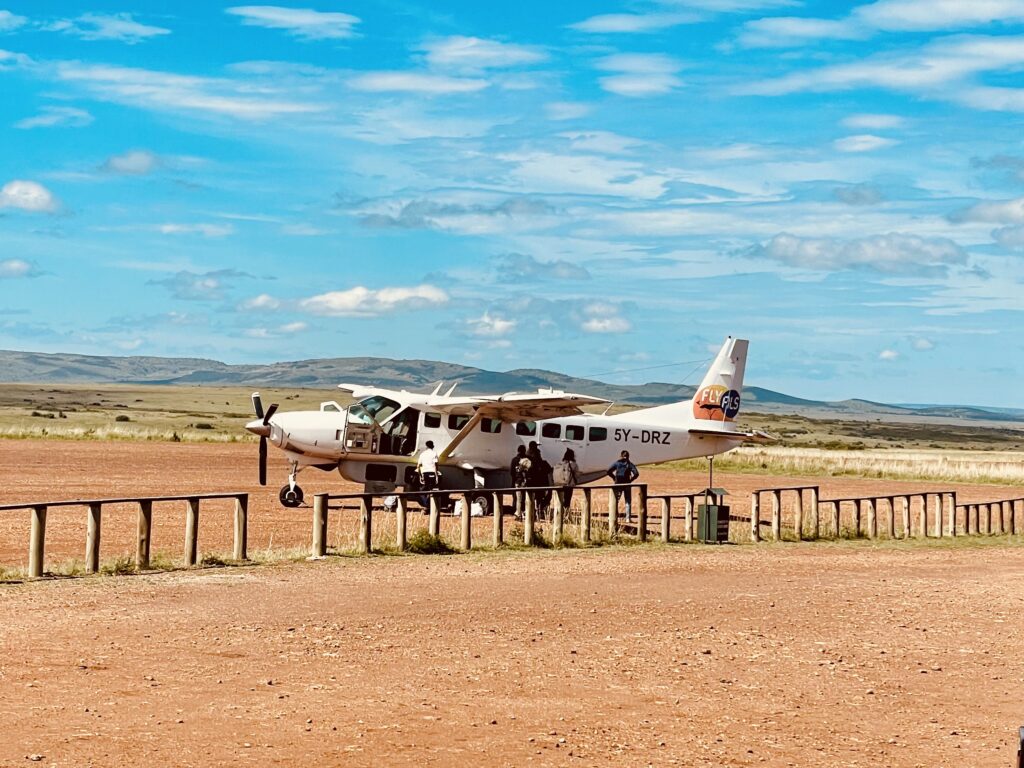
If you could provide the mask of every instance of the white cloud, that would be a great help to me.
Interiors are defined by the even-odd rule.
[[[61,20],[45,26],[48,31],[56,31],[74,35],[82,39],[91,41],[108,40],[116,40],[129,44],[136,44],[149,38],[170,34],[171,30],[165,28],[147,25],[135,21],[130,13],[106,14],[87,13],[74,19]]]
[[[889,274],[916,274],[927,275],[944,274],[950,266],[967,264],[967,254],[957,243],[945,238],[927,238],[899,233],[892,233],[848,240],[829,238],[799,237],[786,233],[774,236],[768,243],[752,248],[748,255],[767,258],[798,268],[827,271],[866,268]]]
[[[6,50],[0,49],[0,71],[11,69],[18,67],[23,67],[31,64],[32,60],[26,55]]]
[[[14,127],[21,129],[31,129],[43,127],[83,127],[93,122],[93,116],[87,111],[72,107],[44,106],[38,115],[23,119],[15,123]]]
[[[620,309],[617,305],[606,302],[592,302],[582,308],[583,319],[579,327],[584,331],[590,333],[624,333],[632,329],[631,323],[619,314]]]
[[[229,224],[218,224],[200,223],[192,224],[170,223],[166,223],[157,226],[156,230],[162,234],[172,235],[191,234],[198,234],[210,238],[218,238],[227,236],[233,234],[235,230],[233,226]]]
[[[896,140],[891,139],[868,134],[862,134],[844,137],[835,141],[834,145],[837,150],[844,152],[852,153],[867,152],[890,147],[898,143]]]
[[[596,63],[597,68],[601,70],[616,73],[599,79],[601,87],[606,91],[629,97],[647,97],[666,93],[683,84],[676,74],[682,67],[681,63],[667,55],[658,53],[630,54],[615,54],[599,59]]]
[[[226,13],[241,17],[243,25],[285,30],[294,36],[304,40],[337,39],[349,38],[354,35],[353,27],[360,22],[359,18],[345,13],[335,12],[320,12],[312,9],[271,6],[238,6],[225,9]]]
[[[925,31],[962,28],[997,23],[1018,23],[1024,20],[1024,5],[1018,0],[929,0],[925,3],[918,0],[878,0],[873,3],[855,8],[854,15],[865,23],[885,31]]]
[[[498,338],[506,336],[515,330],[517,321],[494,316],[487,311],[480,318],[466,320],[470,335],[486,338]]]
[[[374,290],[359,286],[343,291],[330,292],[300,300],[298,305],[301,310],[317,315],[338,317],[351,316],[367,317],[402,310],[411,310],[442,306],[448,303],[450,297],[444,291],[434,286],[426,284],[410,288],[402,287],[390,287]]]
[[[55,212],[59,206],[56,199],[48,189],[37,182],[25,180],[12,180],[0,188],[0,208],[13,208],[31,212]]]
[[[158,156],[151,152],[143,150],[131,150],[122,154],[109,157],[101,166],[101,170],[111,173],[127,175],[145,175],[156,169],[161,164]]]
[[[544,105],[545,113],[549,119],[559,121],[576,119],[587,116],[592,110],[592,106],[584,103],[576,102],[550,102]]]
[[[663,195],[671,179],[664,175],[648,173],[644,164],[630,160],[608,158],[597,155],[565,155],[546,152],[502,155],[497,158],[515,165],[507,174],[523,190],[529,192],[601,194],[621,197],[653,199]]]
[[[536,48],[474,37],[452,36],[446,38],[425,43],[422,48],[429,65],[435,68],[474,72],[492,68],[504,68],[535,64],[547,60],[547,54]]]
[[[933,349],[935,345],[931,340],[923,337],[918,337],[912,340],[912,346],[915,350],[922,351],[927,351]]]
[[[573,150],[605,154],[628,154],[634,150],[645,146],[646,142],[633,138],[606,131],[598,131],[571,131],[558,134],[560,137],[568,139]]]
[[[458,78],[420,72],[404,71],[377,71],[357,75],[348,81],[350,87],[356,90],[371,92],[407,92],[434,95],[476,92],[487,87],[489,83],[485,80],[472,78]]]
[[[294,101],[279,96],[285,89],[272,86],[220,78],[211,78],[124,67],[64,62],[57,66],[57,78],[63,81],[80,85],[96,98],[159,111],[189,111],[256,121],[321,111],[322,106]]]
[[[738,45],[745,48],[784,47],[798,45],[810,40],[829,39],[852,40],[862,39],[868,36],[867,29],[846,19],[837,20],[802,17],[767,17],[746,22],[742,27],[736,41]]]
[[[241,309],[249,311],[262,310],[274,311],[281,307],[281,301],[267,294],[261,294],[245,301],[241,305]]]
[[[283,325],[278,328],[279,332],[286,334],[294,334],[305,330],[308,328],[308,324],[304,322],[298,321],[296,322],[288,323]]]
[[[29,262],[19,259],[8,259],[4,260],[0,260],[0,279],[8,279],[28,277],[33,275],[35,271],[33,267]]]
[[[879,360],[888,361],[893,361],[899,358],[900,354],[896,351],[891,349],[884,349],[879,353],[878,358]]]
[[[1009,200],[987,201],[978,203],[964,210],[956,212],[950,216],[951,220],[958,223],[971,222],[976,222],[1002,224],[1024,224],[1024,197]]]
[[[28,20],[26,17],[20,16],[6,10],[0,10],[0,31],[4,32],[16,29],[24,25]]]
[[[844,127],[856,129],[878,130],[893,129],[899,128],[903,126],[905,122],[904,118],[896,115],[873,113],[862,113],[848,116],[840,122]]]
[[[1024,250],[1024,226],[1003,227],[993,231],[992,235],[995,241],[1005,248],[1016,250]]]
[[[584,32],[597,34],[606,33],[628,33],[651,32],[683,24],[695,23],[703,19],[702,15],[692,13],[652,13],[644,14],[622,13],[615,13],[592,16],[582,21],[569,25],[573,29]]]
[[[319,236],[330,234],[329,230],[318,228],[312,225],[305,223],[296,223],[292,224],[286,224],[281,227],[281,232],[285,235],[306,237]]]

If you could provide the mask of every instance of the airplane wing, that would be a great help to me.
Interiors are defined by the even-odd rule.
[[[493,398],[481,398],[485,400],[476,409],[484,416],[506,422],[531,421],[583,414],[582,406],[606,404],[611,401],[596,397],[559,392],[539,392],[537,393],[511,393]]]
[[[746,443],[765,443],[774,442],[776,438],[764,432],[757,430],[750,432],[727,431],[723,430],[705,429],[689,429],[689,433],[697,436],[706,437],[712,437]]]

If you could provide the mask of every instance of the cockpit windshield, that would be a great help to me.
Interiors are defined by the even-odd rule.
[[[381,424],[401,407],[399,403],[383,396],[372,396],[352,405],[349,409],[349,419],[354,422],[368,424],[374,421]]]

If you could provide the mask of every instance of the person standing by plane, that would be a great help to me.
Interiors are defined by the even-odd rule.
[[[569,509],[574,486],[578,483],[579,471],[573,449],[566,449],[562,459],[553,469],[552,477],[554,485],[563,486],[558,492],[561,498],[563,511]]]
[[[530,441],[526,457],[530,463],[527,473],[527,486],[535,488],[549,485],[551,480],[551,466],[542,456],[538,444],[534,441]],[[550,498],[550,491],[536,491],[533,495],[535,508],[538,518],[542,518]]]
[[[510,462],[510,474],[513,487],[518,488],[524,488],[528,485],[527,480],[531,462],[527,455],[526,446],[520,444],[517,448],[517,452]],[[523,515],[523,510],[525,503],[525,493],[515,493],[515,517],[520,520]]]
[[[639,476],[639,469],[630,461],[628,451],[623,450],[620,455],[620,459],[610,466],[606,474],[611,478],[616,486],[628,485],[634,482]],[[616,507],[621,495],[625,494],[625,522],[631,522],[631,504],[632,488],[614,487],[613,492],[615,497]]]
[[[424,450],[420,452],[417,462],[417,470],[420,476],[421,484],[421,490],[426,491],[436,490],[438,483],[438,474],[437,465],[439,457],[435,450],[433,441],[426,441]]]

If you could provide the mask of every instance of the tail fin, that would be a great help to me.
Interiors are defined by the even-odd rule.
[[[738,414],[740,409],[742,384],[744,375],[748,344],[747,340],[727,337],[715,360],[709,369],[692,400],[692,414],[695,419],[717,421],[733,421]]]
[[[701,421],[732,422],[739,413],[743,380],[749,340],[727,337],[724,343],[697,390],[692,400],[637,411],[630,414],[630,418],[638,418],[643,421],[659,420],[680,422],[696,420]]]

